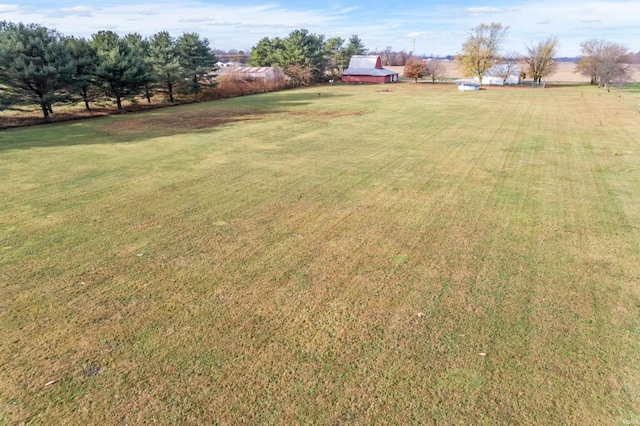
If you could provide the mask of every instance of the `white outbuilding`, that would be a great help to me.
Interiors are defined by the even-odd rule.
[[[218,77],[218,79],[223,78],[226,76],[231,76],[237,79],[245,81],[261,81],[266,83],[270,83],[284,81],[288,79],[284,72],[278,68],[272,67],[238,67],[235,66],[231,67],[222,67],[215,71],[215,73]]]
[[[520,65],[511,66],[510,69],[508,64],[496,64],[488,70],[481,81],[477,76],[473,79],[482,85],[497,85],[502,86],[506,84],[513,85],[520,84],[521,80],[520,79],[522,68]]]

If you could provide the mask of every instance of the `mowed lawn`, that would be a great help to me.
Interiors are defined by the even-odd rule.
[[[141,424],[145,423],[210,424],[640,424],[640,122],[637,94],[576,86],[458,92],[455,86],[405,83],[386,86],[330,86],[251,96],[136,114],[0,131],[0,424]]]

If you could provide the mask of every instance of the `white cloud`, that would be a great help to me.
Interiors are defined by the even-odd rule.
[[[482,7],[470,7],[465,9],[466,12],[470,14],[475,16],[501,13],[507,11],[504,9],[494,7],[484,6]]]
[[[18,12],[22,11],[26,11],[27,9],[17,4],[0,4],[0,13]]]
[[[95,12],[99,11],[101,9],[96,9],[92,7],[77,5],[79,6],[61,8],[60,11],[63,16],[87,17],[93,17]]]

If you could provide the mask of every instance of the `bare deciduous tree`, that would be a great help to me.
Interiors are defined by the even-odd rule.
[[[580,44],[582,55],[576,66],[576,72],[586,76],[590,77],[590,84],[598,84],[598,78],[597,74],[599,58],[604,41],[600,39],[590,39],[586,41],[584,41]]]
[[[506,53],[500,57],[499,66],[495,68],[497,72],[497,76],[501,78],[504,85],[508,78],[513,75],[514,72],[522,62],[522,56],[517,52],[511,51]],[[521,69],[518,73],[518,80],[520,80],[521,74]]]
[[[597,84],[601,87],[607,87],[612,84],[624,84],[629,78],[630,70],[630,66],[627,62],[629,57],[629,50],[625,47],[619,44],[599,39],[591,39],[581,43],[582,56],[576,67],[576,71],[584,75],[589,76],[591,80],[591,84]]]
[[[446,69],[441,60],[433,59],[427,63],[427,75],[429,75],[433,84],[436,80],[441,79],[444,75]]]
[[[546,40],[540,41],[537,45],[527,46],[528,55],[525,59],[525,61],[529,67],[530,73],[535,83],[540,83],[543,77],[546,77],[555,71],[557,65],[554,58],[556,56],[559,43],[555,36],[549,36]]]
[[[487,71],[498,61],[500,48],[503,41],[509,28],[499,23],[493,23],[489,25],[482,24],[472,29],[469,34],[467,39],[462,46],[462,51],[459,55],[463,72],[465,76],[471,76],[478,77],[481,82]]]

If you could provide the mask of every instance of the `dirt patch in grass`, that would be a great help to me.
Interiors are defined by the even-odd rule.
[[[256,117],[251,113],[232,111],[224,112],[217,111],[213,112],[206,110],[194,110],[190,109],[177,112],[174,109],[172,114],[163,113],[156,115],[146,115],[131,119],[120,121],[110,121],[98,126],[98,131],[103,134],[108,136],[137,135],[153,136],[154,135],[169,135],[183,133],[205,129],[209,129],[230,123],[248,120]]]

